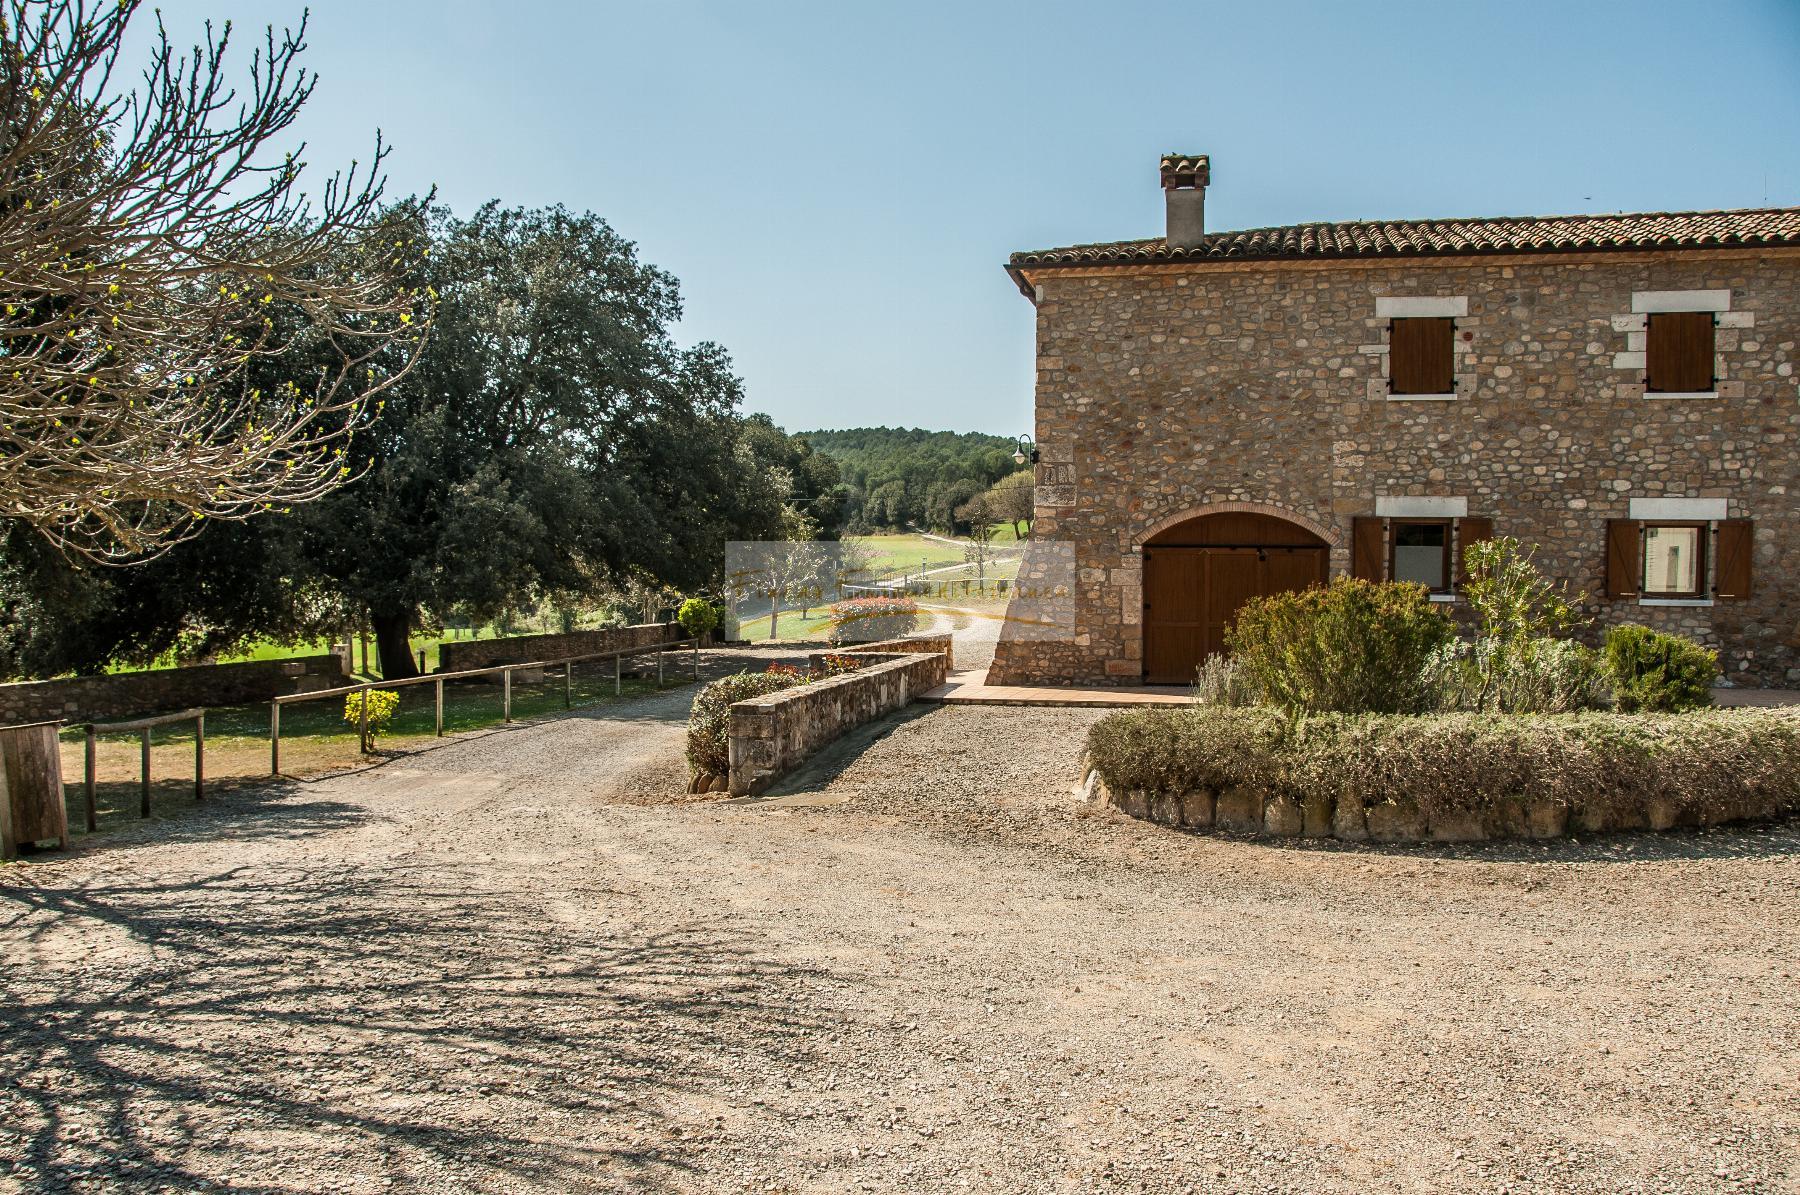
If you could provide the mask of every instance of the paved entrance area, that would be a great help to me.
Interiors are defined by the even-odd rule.
[[[1069,687],[988,685],[985,668],[980,670],[962,670],[951,674],[948,682],[919,696],[920,701],[939,704],[1103,708],[1156,704],[1191,705],[1187,687],[1153,685],[1086,688]]]

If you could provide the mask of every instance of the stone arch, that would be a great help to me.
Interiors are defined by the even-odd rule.
[[[1305,515],[1286,507],[1268,503],[1224,501],[1185,508],[1147,523],[1133,533],[1131,542],[1133,549],[1141,548],[1147,541],[1164,530],[1193,519],[1221,513],[1250,513],[1278,518],[1302,527],[1335,548],[1342,547],[1342,536],[1338,529],[1326,526]]]

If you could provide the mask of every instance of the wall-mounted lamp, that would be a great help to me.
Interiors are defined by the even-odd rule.
[[[1018,439],[1013,458],[1016,464],[1022,467],[1028,463],[1035,464],[1039,461],[1039,450],[1032,442],[1029,436],[1021,435]]]

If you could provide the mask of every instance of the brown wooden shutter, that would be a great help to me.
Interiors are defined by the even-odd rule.
[[[1458,558],[1458,584],[1468,580],[1468,549],[1473,545],[1493,538],[1493,519],[1483,517],[1465,517],[1456,521],[1456,531]]]
[[[1726,520],[1718,523],[1715,594],[1719,600],[1746,600],[1752,595],[1753,520]]]
[[[1605,582],[1607,596],[1611,598],[1636,597],[1640,595],[1642,563],[1640,543],[1640,523],[1629,519],[1609,519],[1607,525]]]
[[[1709,312],[1672,312],[1649,315],[1647,329],[1647,389],[1652,392],[1706,392],[1714,389],[1714,315]]]
[[[1401,318],[1391,321],[1389,350],[1390,392],[1396,394],[1448,394],[1454,391],[1453,364],[1453,321],[1448,318]]]
[[[1352,529],[1352,559],[1351,576],[1377,582],[1386,580],[1386,520],[1378,517],[1354,517]]]

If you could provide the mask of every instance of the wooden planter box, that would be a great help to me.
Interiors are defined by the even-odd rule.
[[[15,858],[20,845],[55,840],[60,849],[69,845],[59,743],[60,722],[47,722],[0,728],[0,858]]]

